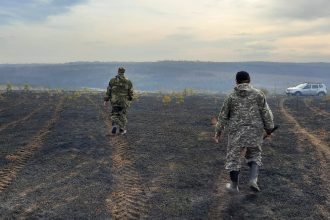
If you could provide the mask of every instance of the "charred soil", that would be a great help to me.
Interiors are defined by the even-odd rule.
[[[224,169],[226,153],[226,134],[218,145],[212,140],[213,130],[211,123],[211,117],[218,114],[224,97],[198,95],[185,97],[184,103],[177,103],[173,100],[169,105],[164,106],[160,95],[145,95],[133,103],[129,111],[128,135],[124,136],[111,136],[110,131],[109,110],[102,106],[102,94],[84,94],[77,96],[67,93],[51,95],[44,93],[35,93],[25,94],[15,93],[4,97],[0,102],[0,219],[7,219],[254,219],[330,219],[329,192],[329,158],[305,132],[310,132],[324,144],[329,145],[329,117],[317,115],[311,111],[303,100],[287,99],[276,97],[268,99],[276,121],[280,128],[272,138],[265,141],[263,148],[263,166],[260,173],[259,184],[262,191],[258,193],[251,192],[247,186],[248,174],[248,166],[243,166],[240,184],[240,193],[235,196],[224,191],[224,185],[228,180],[228,174]],[[327,134],[322,137],[321,131]]]

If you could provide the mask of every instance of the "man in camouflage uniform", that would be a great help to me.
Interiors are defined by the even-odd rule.
[[[250,84],[250,75],[246,72],[242,71],[237,73],[236,78],[237,85],[234,90],[225,100],[219,115],[215,131],[215,140],[218,142],[225,127],[228,131],[228,142],[225,168],[230,171],[230,176],[231,182],[226,185],[226,190],[233,192],[239,192],[238,186],[239,174],[241,166],[241,158],[244,156],[247,163],[250,168],[250,176],[249,185],[252,190],[257,191],[261,191],[257,184],[257,180],[260,166],[262,165],[261,156],[263,137],[263,131],[265,130],[267,135],[271,135],[271,132],[274,127],[273,119],[273,115],[266,101],[265,95],[260,90],[253,88]]]
[[[133,88],[132,83],[129,79],[124,76],[125,70],[123,67],[119,67],[117,76],[111,79],[108,85],[106,95],[104,99],[104,105],[106,106],[108,101],[110,101],[112,108],[111,114],[112,128],[112,134],[116,134],[119,127],[119,133],[123,135],[126,134],[127,116],[126,117],[127,111],[133,98]]]

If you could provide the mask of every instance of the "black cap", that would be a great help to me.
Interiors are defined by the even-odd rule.
[[[241,72],[237,72],[236,76],[236,80],[238,84],[243,83],[249,83],[250,81],[250,77],[248,72],[244,71],[239,71]]]

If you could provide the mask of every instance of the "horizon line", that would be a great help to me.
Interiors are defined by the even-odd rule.
[[[130,63],[151,63],[172,62],[177,62],[198,63],[276,63],[297,64],[330,64],[330,61],[327,62],[323,61],[318,61],[320,62],[314,61],[307,62],[289,61],[257,61],[259,60],[253,61],[213,61],[193,60],[159,60],[155,61],[79,61],[59,62],[43,62],[37,63],[39,62],[35,62],[27,63],[29,62],[23,63],[25,62],[19,63],[0,63],[0,65],[58,65],[73,64],[84,63],[88,64],[88,63],[92,64],[101,63],[121,63],[125,64]]]

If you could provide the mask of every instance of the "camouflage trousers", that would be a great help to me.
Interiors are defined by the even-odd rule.
[[[226,160],[225,168],[230,171],[239,171],[241,168],[242,159],[247,163],[254,161],[260,166],[262,165],[261,159],[262,159],[261,155],[262,151],[263,135],[263,128],[255,126],[236,126],[228,130],[228,140]]]
[[[261,153],[262,151],[260,146],[255,146],[257,147],[233,147],[229,149],[227,149],[226,162],[225,168],[230,171],[239,171],[241,168],[241,163],[244,158],[247,164],[248,163],[253,161],[257,163],[260,166],[262,166],[261,158],[262,159]]]
[[[111,117],[110,117],[113,124],[113,125],[117,125],[122,129],[126,129],[127,121],[127,108],[120,106],[113,106],[112,109],[111,113]]]

